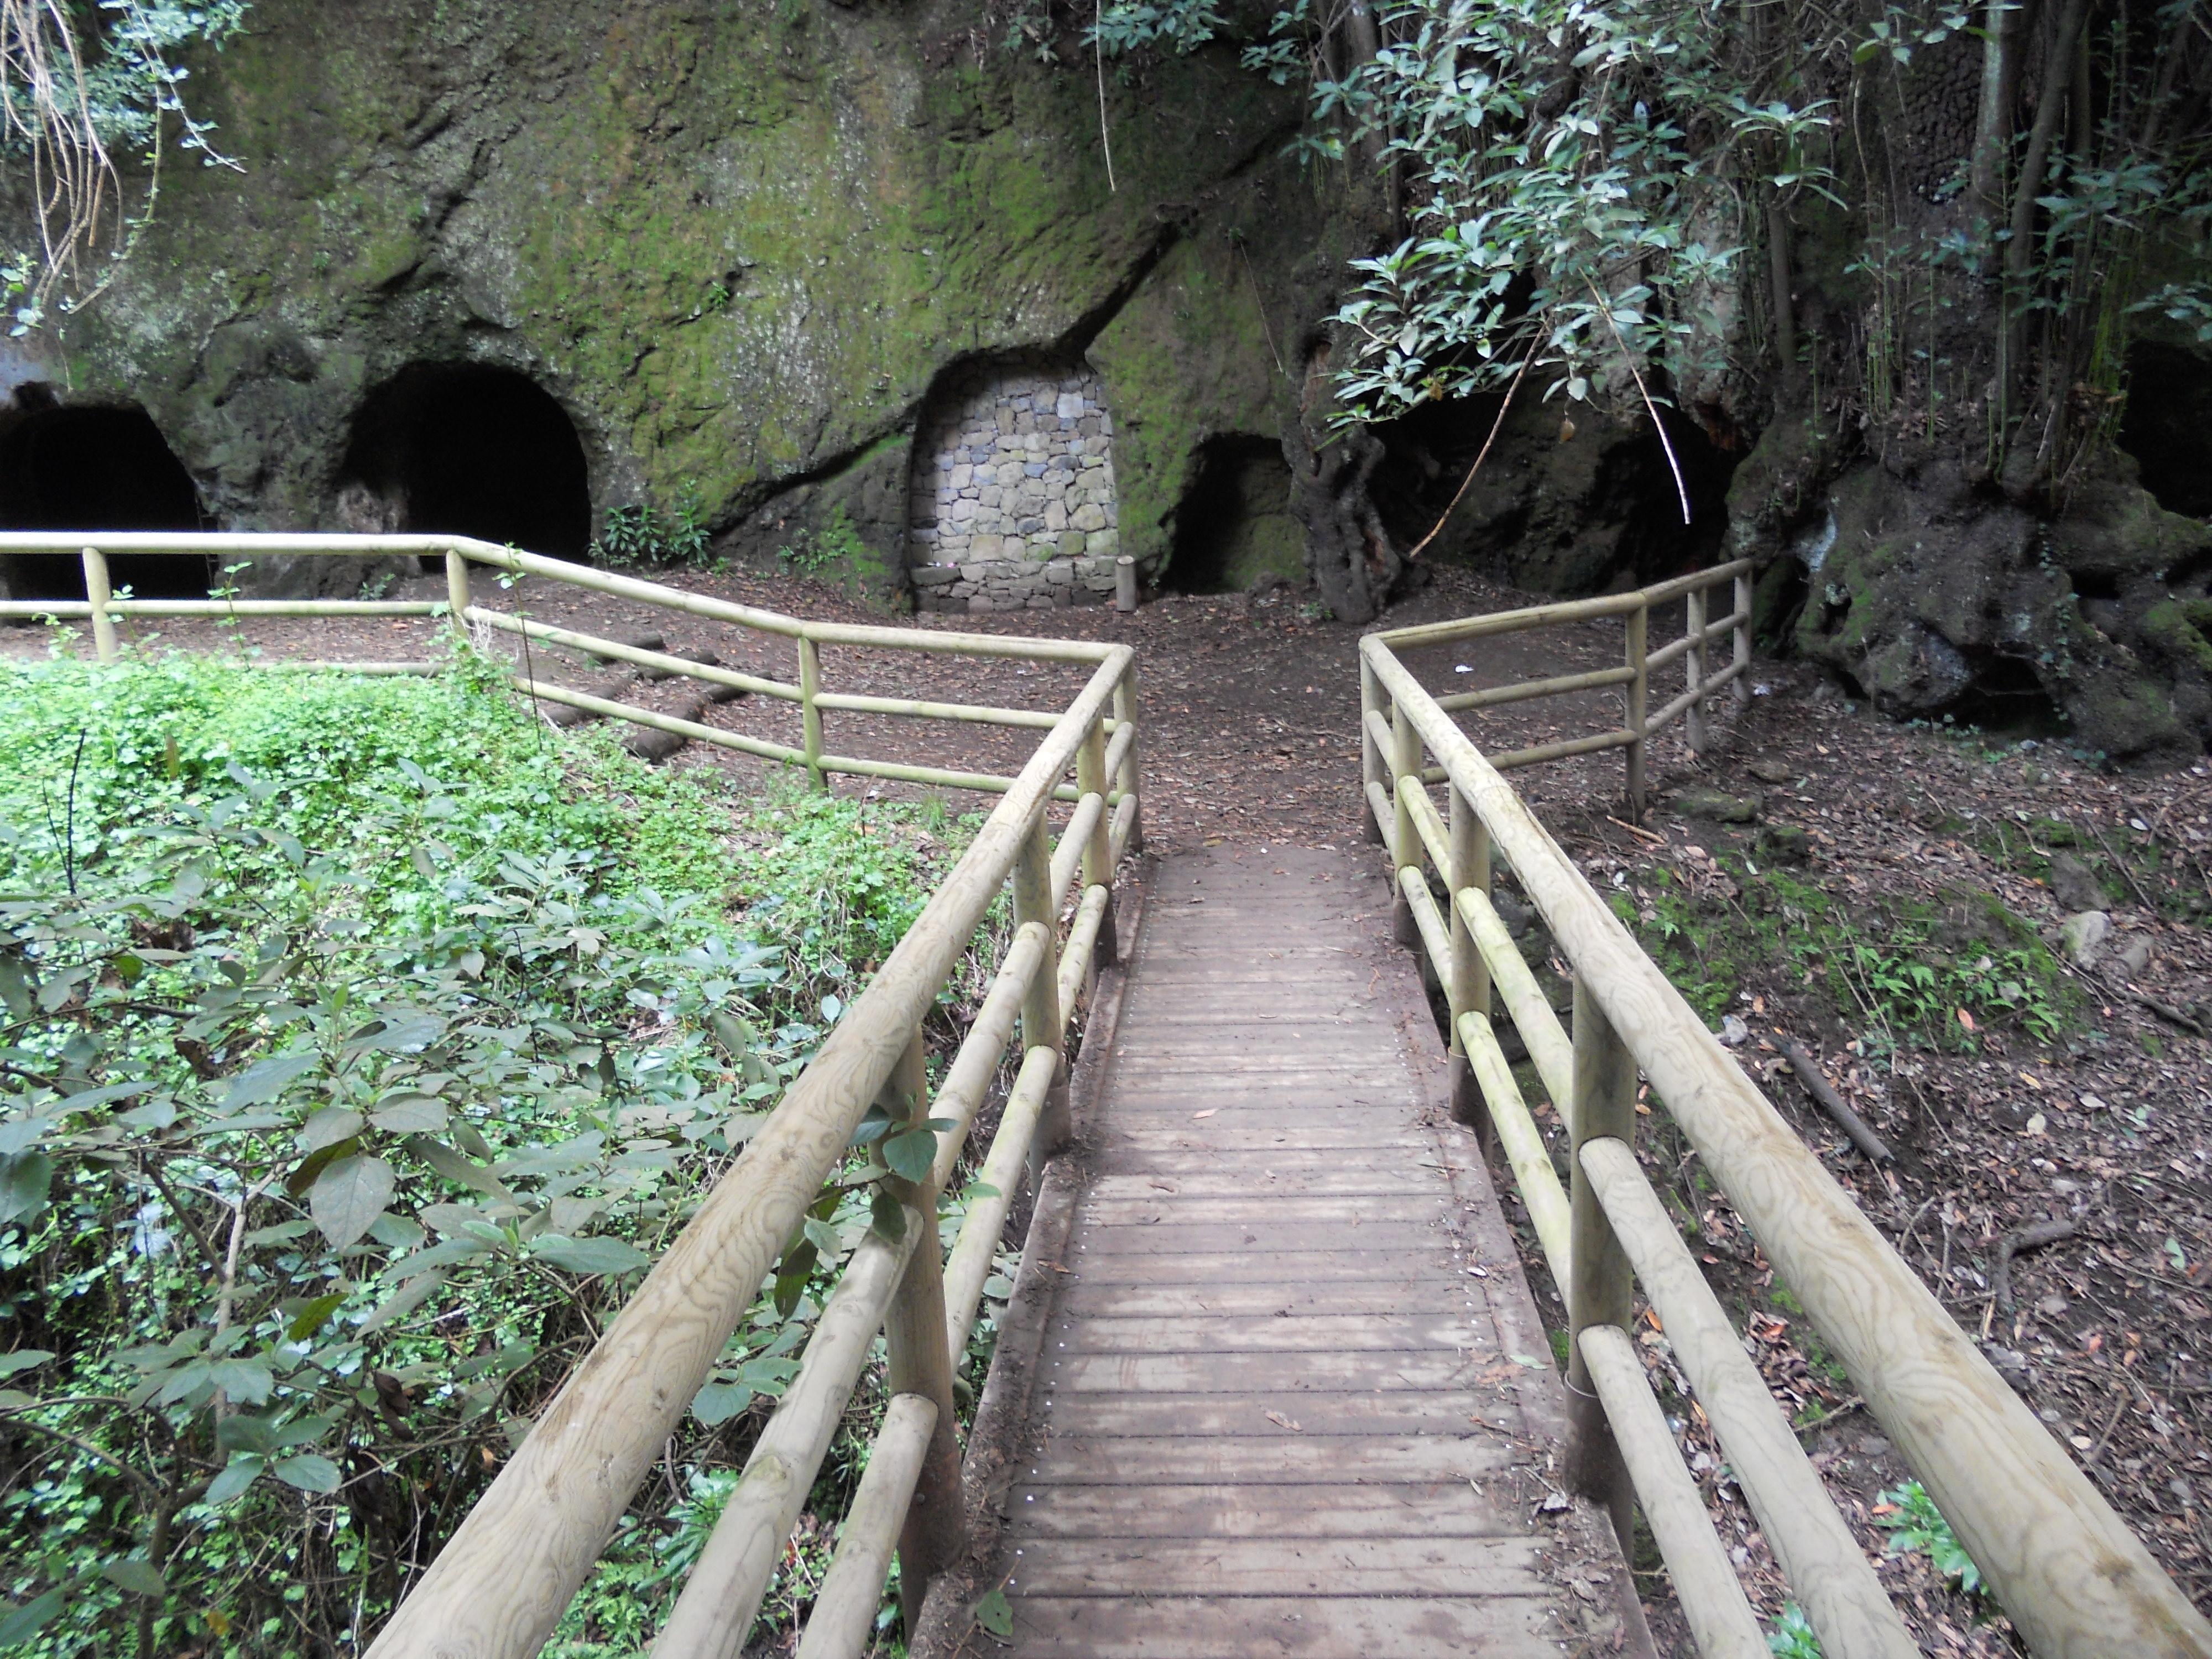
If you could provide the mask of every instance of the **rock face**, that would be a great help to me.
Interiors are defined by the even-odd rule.
[[[1729,495],[1732,551],[1783,551],[1761,583],[1761,628],[1786,627],[1796,650],[1848,676],[1881,710],[1900,718],[1950,715],[1963,722],[2058,737],[2115,761],[2170,761],[2198,752],[2212,732],[2212,526],[2165,510],[2126,471],[2088,483],[2054,516],[2039,513],[1950,465],[1920,457],[1837,459],[1833,437],[1810,436],[1796,419],[1776,422],[1735,476]]]
[[[158,216],[109,293],[66,325],[6,344],[0,385],[15,393],[0,427],[34,419],[41,404],[143,406],[193,481],[206,519],[229,528],[451,528],[453,480],[502,483],[521,503],[573,502],[528,535],[576,552],[616,506],[692,504],[730,555],[835,542],[856,586],[887,596],[904,588],[915,478],[934,479],[939,453],[915,432],[964,397],[975,364],[1036,359],[1074,379],[1115,453],[1085,471],[1120,475],[1105,499],[1064,501],[1072,533],[1160,562],[1203,445],[1217,434],[1274,431],[1274,387],[1258,270],[1336,273],[1355,252],[1330,191],[1278,159],[1300,100],[1238,68],[1229,45],[1163,62],[1107,91],[1115,180],[1109,189],[1091,67],[1008,51],[965,4],[711,6],[700,0],[465,0],[432,8],[413,0],[256,0],[251,30],[194,70],[195,112],[215,120],[243,173],[172,165]],[[337,589],[360,579],[324,565],[251,572],[261,588]]]

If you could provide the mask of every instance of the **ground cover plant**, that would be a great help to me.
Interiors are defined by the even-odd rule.
[[[596,733],[552,733],[528,717],[490,666],[465,658],[434,678],[267,672],[205,659],[0,663],[0,1648],[37,1654],[319,1653],[360,1647],[526,1431],[531,1419],[915,915],[965,833],[939,807],[845,803],[786,786],[744,794],[720,772],[656,772]],[[562,1632],[564,1652],[633,1651],[702,1540],[841,1259],[870,1225],[869,1154],[859,1150],[724,1358]],[[826,1540],[863,1463],[873,1387],[865,1382],[805,1523]],[[805,1600],[803,1565],[765,1615],[787,1620]]]

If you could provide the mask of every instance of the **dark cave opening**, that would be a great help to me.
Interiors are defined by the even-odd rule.
[[[2212,357],[2179,346],[2154,342],[2139,342],[2127,354],[2129,393],[2123,412],[2118,443],[2139,463],[2142,483],[2166,510],[2196,518],[2212,517]]]
[[[1274,576],[1297,586],[1304,582],[1303,532],[1290,511],[1291,477],[1279,441],[1254,434],[1214,435],[1202,444],[1191,482],[1175,507],[1170,556],[1161,585],[1165,592],[1195,594],[1240,591]]]
[[[1524,388],[1504,419],[1484,465],[1488,478],[1549,467],[1551,452],[1570,443],[1601,446],[1595,470],[1578,480],[1572,467],[1557,472],[1537,496],[1565,488],[1577,498],[1574,526],[1611,527],[1613,540],[1600,569],[1584,569],[1577,583],[1557,588],[1557,597],[1660,580],[1711,563],[1720,556],[1727,520],[1725,495],[1741,452],[1714,441],[1698,423],[1667,407],[1664,444],[1651,429],[1648,413],[1630,413],[1632,441],[1606,443],[1603,418],[1586,405],[1542,402]],[[1523,513],[1493,520],[1479,532],[1453,504],[1498,421],[1502,393],[1426,402],[1379,428],[1387,453],[1372,482],[1372,496],[1398,545],[1409,549],[1443,526],[1423,556],[1471,561],[1512,580],[1546,559],[1526,538],[1542,533]],[[1689,496],[1690,520],[1683,520],[1682,497]]]
[[[2012,739],[2026,738],[2050,739],[2065,737],[2068,727],[2031,661],[1998,653],[1974,661],[1972,683],[1944,710],[1943,720],[1957,726],[1976,728],[1990,735]]]
[[[569,416],[547,392],[519,371],[480,364],[420,363],[404,368],[368,396],[357,415],[341,471],[340,510],[350,530],[460,534],[562,558],[581,559],[591,542],[591,501],[584,449]]]
[[[198,531],[209,527],[196,485],[146,410],[139,405],[73,407],[56,404],[43,387],[25,387],[0,422],[0,525],[13,530],[108,531]],[[212,561],[161,554],[125,555],[108,559],[111,584],[141,599],[206,598]],[[86,592],[82,560],[74,554],[11,555],[0,563],[9,593],[21,599],[83,599]]]

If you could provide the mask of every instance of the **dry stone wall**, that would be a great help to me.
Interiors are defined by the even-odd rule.
[[[910,577],[920,608],[956,612],[1037,609],[1102,600],[1112,594],[1120,542],[1112,453],[1112,425],[1098,375],[1089,368],[999,364],[975,369],[947,390],[915,447],[909,514]]]

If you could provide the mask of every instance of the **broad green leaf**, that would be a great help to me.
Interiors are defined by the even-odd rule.
[[[55,1354],[49,1351],[25,1348],[0,1355],[0,1377],[6,1377],[32,1368],[55,1358]]]
[[[910,1182],[920,1182],[927,1178],[937,1155],[937,1138],[934,1130],[921,1127],[885,1139],[882,1149],[885,1164],[896,1174]]]
[[[234,1404],[254,1405],[266,1401],[273,1389],[273,1377],[268,1366],[253,1359],[234,1358],[217,1361],[207,1368],[207,1381],[225,1393]]]
[[[357,1136],[364,1127],[365,1121],[361,1112],[340,1108],[327,1108],[313,1114],[307,1119],[298,1138],[299,1149],[303,1152],[313,1152]]]
[[[345,1292],[332,1292],[313,1298],[287,1326],[287,1338],[295,1342],[306,1340],[317,1334],[347,1299]]]
[[[81,1576],[23,1604],[0,1612],[0,1650],[7,1650],[25,1644],[64,1609],[69,1596],[80,1581]]]
[[[443,1102],[425,1094],[396,1096],[370,1112],[368,1121],[380,1130],[398,1133],[435,1133],[445,1128],[450,1118],[449,1109]]]
[[[274,1100],[284,1089],[320,1063],[320,1055],[311,1051],[269,1057],[253,1063],[235,1076],[218,1109],[227,1113]]]
[[[235,1453],[210,1485],[204,1501],[216,1506],[226,1504],[246,1492],[266,1468],[266,1459],[259,1454],[249,1452]]]
[[[982,1596],[975,1605],[974,1611],[976,1624],[988,1634],[1000,1640],[1010,1640],[1013,1633],[1013,1614],[1008,1600],[1001,1589],[994,1589]]]
[[[101,1577],[134,1595],[155,1599],[166,1597],[167,1588],[160,1571],[149,1561],[138,1558],[122,1558],[104,1563],[99,1570]]]
[[[549,1234],[537,1241],[532,1252],[535,1255],[568,1271],[586,1275],[619,1274],[651,1266],[651,1257],[624,1241],[601,1236],[573,1240]]]
[[[391,1166],[378,1158],[356,1154],[332,1163],[317,1177],[309,1194],[309,1207],[315,1222],[333,1246],[342,1249],[359,1240],[382,1212],[395,1187],[396,1178]]]
[[[331,1461],[318,1455],[306,1454],[282,1460],[273,1464],[270,1472],[277,1479],[301,1491],[323,1494],[337,1492],[341,1483],[340,1470]]]
[[[709,1382],[700,1389],[691,1405],[692,1414],[706,1427],[718,1426],[743,1411],[754,1397],[754,1390],[740,1383]]]
[[[879,1188],[872,1194],[871,1200],[871,1225],[872,1230],[890,1242],[896,1243],[903,1237],[907,1223],[906,1208],[893,1195]]]
[[[0,1158],[0,1224],[35,1218],[45,1208],[54,1171],[52,1161],[46,1154],[34,1151]]]

